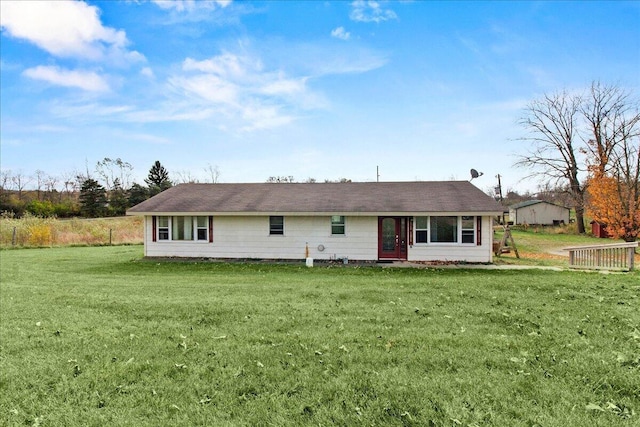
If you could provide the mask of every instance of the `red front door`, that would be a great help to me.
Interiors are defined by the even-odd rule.
[[[380,259],[407,259],[407,217],[379,217],[379,242],[378,255]]]

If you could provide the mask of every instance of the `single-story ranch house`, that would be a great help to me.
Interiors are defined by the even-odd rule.
[[[303,259],[307,256],[318,260],[343,259],[369,261],[386,260],[492,262],[493,217],[502,214],[503,210],[493,199],[467,181],[443,181],[437,182],[297,183],[216,184],[183,184],[175,186],[129,209],[127,214],[144,216],[144,254],[149,257],[193,257],[251,259]]]

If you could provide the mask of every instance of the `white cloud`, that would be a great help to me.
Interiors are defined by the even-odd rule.
[[[169,84],[180,91],[186,91],[191,94],[208,101],[215,103],[225,104],[231,106],[238,105],[239,99],[238,93],[240,89],[233,83],[223,79],[215,75],[209,74],[202,74],[194,76],[185,76],[170,78]]]
[[[53,66],[38,66],[27,69],[22,73],[27,77],[38,80],[42,80],[59,86],[80,88],[86,91],[97,92],[109,91],[109,86],[105,79],[94,72],[84,71],[74,71],[66,70]]]
[[[118,132],[119,136],[123,139],[130,139],[145,142],[152,144],[165,145],[171,144],[171,140],[167,138],[149,134],[138,133],[134,133]]]
[[[190,57],[184,58],[181,68],[166,80],[165,90],[166,100],[148,109],[127,112],[125,120],[136,122],[177,121],[205,121],[221,130],[236,133],[240,133],[285,126],[308,115],[310,111],[326,108],[330,103],[322,93],[314,91],[309,83],[326,75],[366,72],[384,65],[387,58],[364,51],[350,49],[336,52],[335,46],[325,48],[321,46],[311,49],[309,45],[292,47],[288,45],[282,57],[270,56],[270,64],[265,64],[260,56],[249,51],[248,46],[243,44],[240,52],[225,51],[218,55],[200,60]]]
[[[184,74],[172,77],[168,82],[174,93],[189,95],[195,105],[201,104],[198,108],[202,110],[217,110],[217,115],[225,118],[221,126],[227,129],[232,126],[243,131],[249,131],[285,125],[295,120],[295,115],[290,112],[313,107],[310,101],[313,97],[306,85],[307,77],[288,77],[283,71],[267,70],[259,59],[248,55],[241,55],[225,52],[220,55],[201,61],[190,58],[184,59],[182,67]]]
[[[263,68],[261,61],[249,58],[246,56],[240,56],[229,53],[224,53],[220,55],[203,61],[198,61],[188,58],[183,62],[183,70],[188,71],[200,71],[206,73],[216,74],[222,78],[239,79],[245,78],[249,73],[259,73]]]
[[[161,0],[153,0],[153,3],[159,7],[166,10],[174,10],[179,12],[188,11],[192,11],[198,8],[205,8],[212,9],[217,7],[226,8],[233,0]]]
[[[282,96],[291,95],[302,93],[306,90],[306,84],[307,78],[289,79],[282,77],[276,80],[266,82],[259,90],[259,92],[268,95]]]
[[[149,67],[144,67],[140,70],[140,74],[146,77],[153,78],[155,77],[153,70]]]
[[[139,52],[126,50],[127,39],[124,31],[103,26],[100,20],[98,8],[81,1],[1,1],[0,6],[0,25],[6,34],[12,37],[26,40],[55,56],[62,57],[74,57],[95,60],[102,60],[106,58],[119,61],[137,61],[145,58]]]
[[[350,18],[355,21],[362,22],[374,22],[378,23],[392,19],[397,19],[396,13],[390,9],[383,9],[377,1],[355,0],[357,1],[352,2],[352,10],[350,14]]]
[[[342,27],[338,27],[331,31],[331,36],[337,38],[344,40],[349,40],[351,35],[350,32],[345,31],[344,27],[340,26]]]
[[[289,124],[294,121],[296,117],[282,113],[278,107],[259,104],[257,105],[251,105],[243,107],[242,112],[242,117],[247,124],[240,129],[243,131],[252,131],[273,128],[283,126]]]

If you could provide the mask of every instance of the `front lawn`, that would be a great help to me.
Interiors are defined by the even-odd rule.
[[[0,252],[0,425],[60,426],[258,425],[573,426],[639,425],[640,419],[640,285],[638,274],[608,274],[572,272],[441,269],[384,269],[376,267],[313,267],[289,265],[159,262],[142,260],[142,246],[13,250]]]

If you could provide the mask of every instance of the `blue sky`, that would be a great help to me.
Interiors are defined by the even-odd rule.
[[[293,176],[296,180],[349,178],[355,181],[374,181],[379,166],[381,181],[468,179],[471,167],[485,174],[473,182],[485,191],[496,184],[495,175],[502,174],[504,189],[535,190],[536,182],[523,179],[527,172],[513,167],[515,156],[529,148],[517,138],[525,133],[517,123],[525,104],[541,95],[559,90],[582,91],[596,79],[640,93],[640,2],[590,2],[282,1],[130,1],[42,2],[1,1],[0,132],[2,170],[32,174],[37,170],[59,176],[90,168],[105,157],[122,159],[134,165],[133,178],[141,183],[155,159],[160,161],[175,179],[189,177],[206,181],[208,166],[219,168],[219,182],[262,182],[272,175]]]

